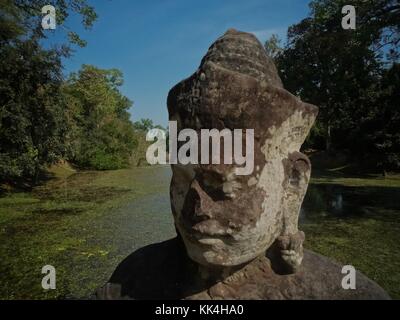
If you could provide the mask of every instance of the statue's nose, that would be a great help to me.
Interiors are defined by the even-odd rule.
[[[205,220],[210,219],[214,217],[213,213],[215,208],[214,207],[215,205],[213,200],[209,196],[201,187],[197,180],[194,180],[191,184],[185,201],[184,212],[187,218],[188,218],[194,222],[199,222]]]

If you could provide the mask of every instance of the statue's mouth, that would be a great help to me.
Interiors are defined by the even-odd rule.
[[[231,235],[233,230],[229,228],[223,227],[217,220],[213,219],[209,219],[197,223],[192,226],[192,230],[194,230],[196,235],[197,234],[209,236],[224,236]]]
[[[203,244],[215,244],[213,240],[223,241],[228,239],[232,239],[233,230],[229,228],[223,227],[218,221],[214,219],[209,219],[198,222],[192,223],[183,218],[182,225],[187,238],[194,242],[198,243],[199,242]]]
[[[199,244],[206,247],[223,246],[227,244],[231,244],[234,240],[232,236],[227,232],[222,233],[218,234],[211,232],[200,232],[193,229],[194,230],[188,233],[186,230],[185,234],[187,235],[187,239],[191,242],[197,244]]]

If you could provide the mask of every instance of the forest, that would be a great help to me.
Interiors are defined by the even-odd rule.
[[[339,154],[345,155],[348,162],[354,163],[353,172],[378,172],[384,175],[389,171],[398,171],[400,167],[400,69],[399,61],[400,32],[400,4],[396,1],[388,0],[368,1],[358,0],[351,3],[356,9],[356,29],[343,29],[340,22],[344,16],[341,11],[348,1],[336,0],[315,0],[310,3],[310,15],[298,23],[289,27],[287,34],[287,42],[282,46],[279,38],[274,34],[265,44],[265,48],[276,64],[285,87],[291,92],[299,96],[302,100],[311,102],[319,107],[319,118],[303,148],[327,151],[327,157],[333,158]]]
[[[41,28],[41,15],[36,14],[47,1],[18,1],[2,0],[0,12],[0,75],[0,183],[20,187],[28,187],[38,184],[45,175],[48,166],[61,161],[66,161],[81,169],[105,170],[124,168],[134,164],[133,155],[143,142],[145,132],[154,126],[151,120],[145,119],[132,123],[129,111],[133,103],[118,90],[123,83],[123,73],[116,69],[107,70],[91,65],[83,65],[78,72],[64,76],[62,61],[69,58],[76,49],[86,45],[85,41],[72,31],[68,32],[68,42],[55,45],[50,48],[45,47],[46,31]],[[60,24],[71,14],[81,15],[84,27],[89,28],[95,23],[97,16],[93,8],[83,1],[67,1],[59,0],[55,4],[59,10],[57,19]]]

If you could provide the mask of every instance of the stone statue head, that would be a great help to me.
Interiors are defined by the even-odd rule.
[[[171,89],[168,96],[168,108],[170,120],[177,121],[178,130],[189,128],[198,131],[202,129],[231,129],[254,129],[254,169],[249,175],[236,175],[237,164],[212,164],[171,164],[173,173],[170,190],[171,204],[177,230],[184,242],[188,254],[193,261],[206,266],[228,267],[241,265],[266,252],[276,242],[283,260],[294,270],[301,262],[303,234],[298,231],[298,216],[310,177],[310,161],[299,150],[315,120],[318,110],[315,106],[305,103],[284,89],[273,62],[267,55],[261,43],[251,34],[230,29],[209,48],[198,69],[192,76],[180,82]]]

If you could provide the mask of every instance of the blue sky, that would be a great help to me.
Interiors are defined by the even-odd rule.
[[[82,64],[92,64],[102,68],[119,68],[124,74],[125,82],[121,91],[134,102],[131,112],[133,122],[142,118],[150,118],[157,124],[166,125],[168,120],[166,101],[168,91],[176,83],[192,74],[197,68],[203,55],[214,40],[230,28],[254,33],[261,41],[265,41],[271,34],[276,33],[282,38],[286,36],[287,27],[299,21],[309,14],[308,0],[203,0],[199,1],[183,0],[151,0],[147,1],[137,0],[100,0],[88,2],[95,6],[99,17],[92,29],[88,31],[82,29],[79,19],[72,17],[67,23],[68,27],[78,32],[88,43],[86,48],[78,48],[72,57],[64,62],[65,72],[77,71]],[[62,33],[64,29],[60,28],[55,32]]]

